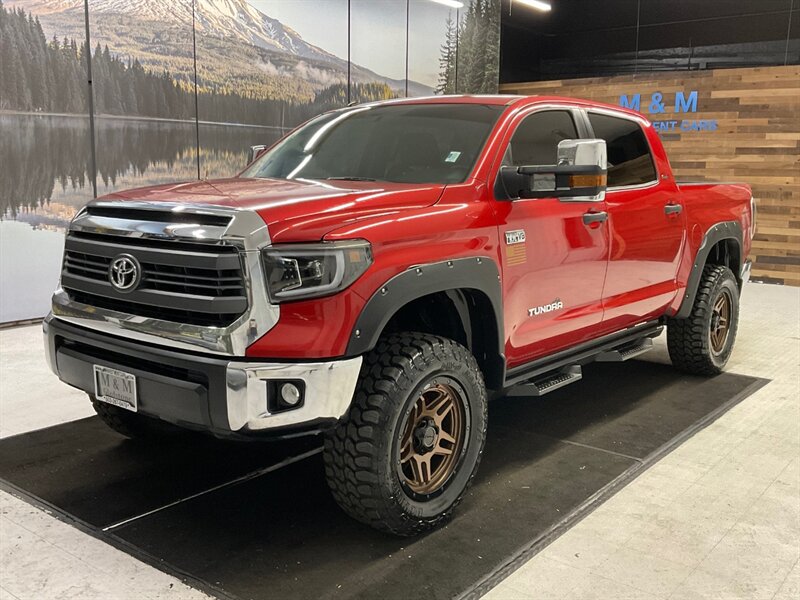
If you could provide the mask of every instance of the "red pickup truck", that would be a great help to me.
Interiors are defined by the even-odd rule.
[[[72,220],[66,240],[61,280],[44,326],[49,365],[63,381],[88,393],[100,417],[115,430],[130,437],[165,435],[177,426],[233,438],[323,435],[326,474],[334,497],[348,514],[379,529],[406,536],[434,527],[451,515],[477,470],[486,434],[488,396],[540,395],[578,380],[586,362],[625,360],[648,350],[665,325],[671,361],[682,371],[703,375],[719,374],[730,356],[736,333],[741,289],[749,274],[748,254],[755,227],[755,203],[746,184],[676,183],[657,133],[642,115],[617,107],[560,97],[463,96],[399,100],[354,106],[317,116],[265,150],[237,177],[123,191],[91,202]]]

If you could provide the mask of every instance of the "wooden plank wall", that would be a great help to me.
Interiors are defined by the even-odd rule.
[[[524,83],[501,84],[501,93],[510,93],[571,96],[618,104],[621,95],[641,93],[641,111],[652,120],[717,120],[718,131],[663,132],[662,136],[677,179],[739,181],[751,184],[758,204],[758,227],[751,258],[754,262],[753,280],[800,286],[800,66],[790,66],[631,75],[612,77]],[[687,97],[692,89],[698,92],[697,113],[674,113],[675,92],[682,91]],[[663,93],[666,108],[663,114],[648,114],[652,93]]]

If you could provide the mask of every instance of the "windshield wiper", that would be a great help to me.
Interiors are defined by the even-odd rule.
[[[367,177],[349,176],[338,176],[334,177],[329,177],[325,180],[332,180],[353,181],[363,181],[372,182],[377,181],[376,179]]]

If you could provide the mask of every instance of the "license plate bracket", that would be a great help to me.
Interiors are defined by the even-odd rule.
[[[116,369],[99,365],[93,365],[94,372],[95,394],[97,400],[134,412],[138,412],[138,404],[136,380],[135,375]]]

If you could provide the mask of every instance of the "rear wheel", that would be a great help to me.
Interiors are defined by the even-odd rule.
[[[326,436],[324,453],[326,476],[335,499],[350,516],[375,528],[398,535],[413,535],[435,527],[447,520],[461,500],[477,469],[485,440],[487,400],[483,378],[474,357],[466,348],[449,339],[418,333],[402,333],[383,338],[365,358],[351,409],[335,430]]]
[[[672,319],[668,322],[667,333],[668,350],[674,366],[685,372],[702,375],[714,375],[721,372],[730,358],[737,333],[739,310],[739,289],[733,274],[728,267],[716,265],[707,265],[704,269],[692,310],[686,319]]]
[[[104,423],[119,434],[132,439],[159,437],[174,435],[183,431],[178,427],[156,419],[120,408],[98,400],[94,396],[89,395],[95,411]]]

